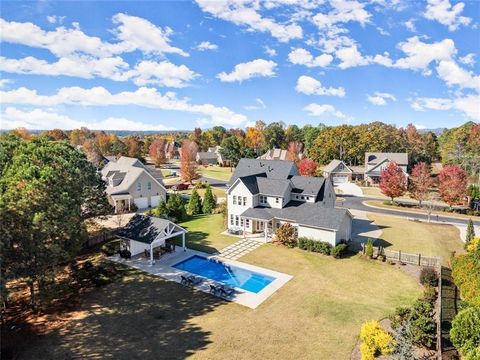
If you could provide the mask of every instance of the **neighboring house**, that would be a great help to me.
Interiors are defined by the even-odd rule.
[[[378,185],[380,181],[381,172],[389,163],[394,162],[400,167],[408,178],[407,168],[408,169],[408,153],[389,153],[367,152],[365,155],[365,167],[364,174],[365,180],[371,185]]]
[[[155,207],[162,201],[166,201],[166,190],[162,182],[161,176],[161,172],[157,172],[146,166],[139,160],[135,158],[125,157],[121,157],[114,161],[110,161],[101,171],[102,177],[107,183],[106,190],[110,204],[115,207],[115,213],[122,209],[131,209],[131,205],[135,204],[138,209],[143,209],[151,207]]]
[[[175,141],[171,141],[167,143],[165,147],[165,154],[166,158],[168,161],[180,159],[180,148],[176,142]]]
[[[206,166],[209,165],[213,165],[217,164],[218,155],[214,152],[198,152],[196,156],[196,160],[198,164]]]
[[[258,157],[258,159],[269,160],[289,160],[288,154],[288,150],[287,150],[276,148],[269,150],[264,154]],[[299,160],[303,158],[303,153],[299,153],[298,156]]]
[[[349,166],[343,161],[334,159],[329,164],[324,167],[323,172],[324,177],[331,179],[334,184],[341,183],[363,179],[363,167]]]
[[[168,220],[144,215],[136,214],[130,220],[119,232],[117,236],[123,240],[122,248],[129,251],[133,256],[147,252],[153,265],[154,260],[154,248],[162,247],[166,247],[169,239],[173,240],[176,236],[182,236],[182,248],[186,251],[185,234],[188,232],[183,228]]]
[[[331,181],[326,181],[321,177],[299,176],[296,166],[290,161],[251,159],[241,159],[232,175],[227,192],[228,216],[228,228],[233,229],[242,229],[245,234],[260,233],[266,240],[284,223],[290,223],[295,227],[299,237],[305,237],[328,242],[334,246],[343,240],[348,242],[351,238],[352,216],[348,210],[335,207],[335,195]]]

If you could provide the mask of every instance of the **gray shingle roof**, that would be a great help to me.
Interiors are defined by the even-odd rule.
[[[279,196],[283,196],[290,185],[290,180],[275,179],[271,179],[263,177],[257,177],[258,191],[259,193],[264,195]]]
[[[299,176],[295,176],[290,179],[293,189],[297,189],[296,193],[302,194],[304,195],[315,196],[317,201],[321,201],[323,198],[323,193],[322,189],[325,183],[325,178],[321,177]]]
[[[150,244],[161,234],[163,230],[170,226],[176,226],[175,232],[180,231],[186,231],[169,220],[137,214],[131,218],[129,222],[119,231],[118,236],[122,238],[128,239],[148,244]]]
[[[215,152],[198,152],[197,154],[197,158],[200,160],[216,160],[218,156]]]
[[[343,164],[345,168],[344,167],[344,171],[340,171],[338,172],[345,173],[349,173],[352,171],[351,167],[350,167],[340,160],[334,159],[327,165],[323,168],[323,172],[331,173],[332,172],[341,164]]]
[[[370,152],[366,152],[365,155],[365,164],[370,164],[372,165],[377,164],[381,162],[385,159],[387,159],[394,162],[398,165],[408,165],[408,154],[406,153],[392,153]]]
[[[348,209],[338,208],[327,208],[315,203],[309,203],[303,202],[291,201],[282,209],[260,207],[248,209],[240,216],[263,220],[270,220],[273,218],[297,223],[305,226],[335,230],[339,230],[346,214],[348,213]]]
[[[250,159],[243,158],[239,162],[231,178],[229,183],[232,184],[240,177],[265,174],[266,178],[277,179],[287,179],[293,175],[298,175],[297,169],[292,161],[272,160]]]

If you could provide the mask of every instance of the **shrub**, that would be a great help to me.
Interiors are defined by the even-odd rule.
[[[175,222],[179,221],[183,221],[186,217],[186,211],[185,207],[184,200],[179,194],[171,194],[173,195],[169,195],[168,200],[166,206],[168,214],[168,218],[169,216]]]
[[[428,315],[422,315],[411,321],[411,326],[410,330],[411,336],[411,340],[415,343],[419,345],[424,346],[431,349],[435,347],[436,341],[436,323],[430,314]]]
[[[190,215],[197,215],[202,213],[202,202],[200,197],[196,189],[194,188],[193,190],[187,206],[187,213]]]
[[[407,322],[410,317],[412,310],[410,307],[397,307],[394,314],[389,317],[390,321],[391,321],[391,325],[393,329],[397,329],[398,328]]]
[[[410,325],[407,321],[407,323],[401,325],[396,329],[394,338],[395,340],[395,347],[392,356],[394,359],[401,360],[414,360],[413,351],[413,344],[410,337]]]
[[[422,299],[432,304],[436,301],[437,297],[437,289],[431,286],[427,286],[424,290],[423,296]]]
[[[474,238],[475,236],[474,225],[472,219],[469,219],[466,231],[465,246],[464,244],[465,250],[467,247]]]
[[[472,239],[468,245],[466,245],[466,248],[467,252],[472,253],[476,252],[478,247],[480,246],[480,237],[476,237]]]
[[[107,256],[112,256],[116,254],[120,251],[120,240],[116,239],[117,240],[113,240],[103,245],[101,248],[102,253],[106,255]]]
[[[373,256],[373,241],[370,237],[367,241],[366,248],[366,250],[365,254],[370,258],[374,257]]]
[[[307,248],[307,244],[309,240],[308,238],[304,237],[299,237],[298,240],[298,247],[303,250],[306,250]]]
[[[419,279],[421,284],[425,286],[429,285],[430,286],[437,286],[438,280],[438,275],[436,271],[433,267],[423,267],[420,274],[420,278]]]
[[[363,342],[360,347],[361,352],[362,356],[362,360],[370,359],[374,359],[377,354],[386,355],[391,353],[393,349],[393,339],[391,335],[383,329],[377,321],[370,321],[364,323],[361,328],[360,334],[360,338]]]
[[[212,213],[216,206],[216,199],[212,192],[210,185],[207,184],[203,203],[203,213],[206,214],[210,214]]]
[[[292,225],[288,223],[284,223],[284,224],[280,226],[280,227],[275,233],[276,238],[276,242],[288,247],[291,248],[295,247],[297,244],[297,238],[296,234],[295,229]]]
[[[454,260],[452,266],[452,275],[455,283],[458,287],[464,299],[468,302],[474,305],[480,306],[480,261],[475,253],[468,253],[457,256]]]
[[[450,336],[453,344],[460,354],[466,358],[471,357],[469,358],[476,359],[472,356],[479,354],[478,349],[480,346],[480,307],[476,306],[472,306],[460,311],[452,321],[452,327],[450,331]]]
[[[347,248],[347,244],[342,243],[335,246],[335,247],[331,249],[331,255],[335,258],[341,258],[346,252]]]

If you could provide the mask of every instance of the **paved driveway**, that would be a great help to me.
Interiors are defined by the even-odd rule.
[[[348,182],[344,182],[346,183],[340,183],[335,185],[337,188],[341,190],[343,194],[361,197],[363,196],[363,193],[360,187],[354,183]],[[340,196],[342,195],[341,193]]]

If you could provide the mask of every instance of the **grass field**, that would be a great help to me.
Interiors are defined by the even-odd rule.
[[[225,190],[215,187],[212,186],[211,189],[212,189],[212,193],[218,198],[224,197],[222,198],[225,198],[226,197]],[[202,198],[203,198],[205,193],[205,189],[197,189],[197,191]],[[181,193],[187,194],[191,194],[193,190],[194,189],[187,189],[189,190],[178,191]]]
[[[229,167],[210,166],[206,167],[202,166],[199,166],[198,169],[202,176],[203,176],[215,179],[227,181],[229,180],[233,172]]]
[[[361,187],[361,189],[363,193],[363,195],[368,196],[378,197],[382,197],[386,199],[390,199],[382,193],[380,188],[378,187]],[[412,200],[411,198],[405,195],[405,196],[400,197],[397,199],[407,199]]]
[[[411,253],[420,253],[426,256],[440,256],[443,264],[448,264],[451,252],[456,250],[457,254],[463,252],[463,243],[460,239],[459,230],[455,227],[451,225],[420,223],[393,216],[376,214],[369,213],[368,217],[376,223],[382,230],[382,234],[383,246],[388,249],[395,250],[400,250]]]
[[[363,321],[386,317],[396,306],[410,304],[420,293],[420,288],[413,278],[387,264],[363,260],[356,256],[337,260],[329,257],[274,245],[267,243],[239,260],[292,275],[293,279],[254,310],[151,276],[133,270],[123,279],[96,290],[84,297],[81,307],[63,317],[71,319],[26,348],[23,359],[107,358],[122,359],[181,359],[189,357],[198,359],[349,359]],[[221,217],[216,215],[209,217],[199,217],[182,224],[193,234],[202,234],[189,240],[189,247],[192,243],[211,248],[220,248],[230,241],[217,234],[221,228]]]

